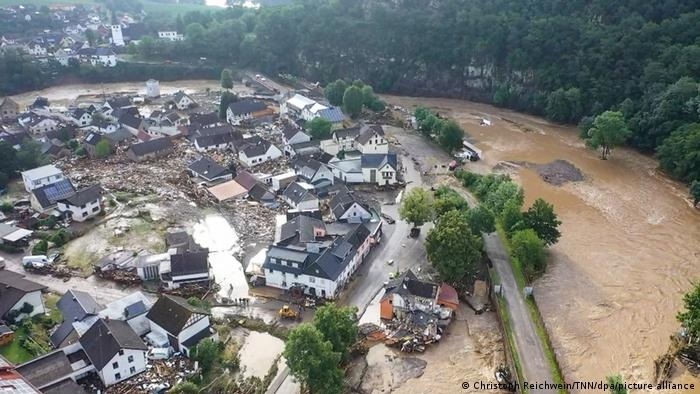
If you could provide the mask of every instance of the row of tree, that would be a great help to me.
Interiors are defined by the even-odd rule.
[[[38,167],[47,163],[47,158],[42,154],[40,143],[30,139],[25,139],[21,144],[17,151],[5,141],[0,141],[0,189],[5,187],[11,179],[17,176],[22,171]]]
[[[324,90],[324,94],[331,105],[340,106],[352,117],[358,116],[364,107],[375,112],[384,110],[385,104],[374,92],[372,86],[364,84],[361,80],[356,80],[352,84],[340,79],[328,84]]]
[[[417,107],[414,113],[418,130],[424,135],[437,141],[439,145],[449,152],[451,152],[461,148],[463,143],[464,131],[454,120],[442,118],[437,114],[425,107]]]

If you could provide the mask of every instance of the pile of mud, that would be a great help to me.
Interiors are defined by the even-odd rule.
[[[541,164],[526,162],[521,162],[515,163],[534,170],[535,170],[544,181],[556,186],[560,186],[568,182],[578,182],[584,180],[584,176],[581,170],[568,161],[559,159],[549,163]]]

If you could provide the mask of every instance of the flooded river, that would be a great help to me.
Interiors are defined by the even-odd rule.
[[[515,176],[525,189],[526,206],[539,196],[553,203],[562,223],[562,238],[552,249],[552,261],[547,273],[535,286],[536,297],[567,381],[596,380],[618,371],[630,381],[649,381],[653,379],[654,359],[668,348],[670,335],[679,328],[674,316],[682,306],[682,295],[691,288],[692,281],[700,280],[700,211],[693,209],[688,199],[686,187],[670,180],[658,171],[656,161],[628,149],[616,149],[609,161],[600,160],[596,152],[586,149],[575,128],[552,125],[540,119],[484,105],[455,100],[388,97],[389,102],[411,108],[418,104],[431,107],[458,120],[484,152],[485,160],[468,166],[484,172],[502,161],[545,163],[558,159],[568,160],[583,172],[586,180],[558,187],[545,183],[533,170],[518,169]],[[482,117],[492,120],[492,126],[478,126]],[[700,382],[688,376],[676,376],[675,380]]]

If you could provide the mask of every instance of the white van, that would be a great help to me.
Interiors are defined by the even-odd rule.
[[[158,360],[169,359],[172,354],[172,347],[163,347],[161,348],[152,348],[148,351],[147,356],[149,360]]]
[[[33,255],[29,256],[24,256],[22,260],[23,267],[32,267],[36,268],[44,266],[49,264],[48,259],[46,255]]]

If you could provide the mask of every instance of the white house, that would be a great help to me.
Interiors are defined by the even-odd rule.
[[[180,41],[184,40],[184,35],[180,34],[179,35],[177,31],[158,31],[158,38],[160,39],[172,41]]]
[[[45,133],[56,130],[58,127],[58,122],[55,120],[47,117],[41,116],[32,116],[28,121],[22,124],[33,134],[36,135]]]
[[[148,348],[126,321],[103,318],[97,320],[80,338],[79,343],[105,386],[110,386],[145,371],[147,362],[146,355]]]
[[[341,221],[351,223],[359,223],[368,221],[371,219],[372,215],[368,207],[364,204],[355,198],[354,194],[349,193],[346,189],[337,194],[330,200],[329,204],[332,216],[337,221]]]
[[[311,141],[311,137],[303,132],[303,131],[291,125],[285,125],[282,131],[283,142],[285,146],[285,153],[291,156],[294,154],[291,145]]]
[[[99,311],[99,317],[112,320],[121,320],[127,322],[137,335],[142,336],[150,331],[150,323],[146,316],[153,304],[143,293],[137,291],[133,293],[107,304],[103,310]]]
[[[296,94],[287,100],[282,102],[280,106],[280,113],[284,115],[293,116],[297,118],[302,118],[302,113],[305,108],[312,106],[317,102],[304,96],[299,94]]]
[[[383,128],[379,125],[373,125],[371,126],[363,126],[359,135],[356,140],[356,148],[363,154],[388,154],[388,142],[385,138]]]
[[[125,44],[121,27],[120,25],[111,25],[110,27],[112,39],[112,43],[116,46],[124,46]]]
[[[182,351],[188,358],[191,350],[203,339],[210,337],[217,338],[212,329],[209,313],[191,305],[183,298],[169,295],[162,295],[148,312],[147,317],[150,323],[151,332],[147,337],[149,341],[164,344],[171,346],[177,351]]]
[[[211,185],[233,179],[232,171],[222,166],[208,157],[204,156],[194,161],[188,166],[188,170],[192,176],[202,180],[208,185]]]
[[[90,219],[98,215],[101,211],[101,196],[102,190],[99,185],[95,185],[79,190],[70,196],[58,201],[57,205],[57,209],[61,212],[70,217],[75,221],[80,222]]]
[[[373,183],[379,185],[394,185],[397,181],[397,158],[396,154],[363,154],[361,160],[361,164],[364,183]]]
[[[268,141],[256,136],[242,140],[237,147],[239,160],[249,167],[255,166],[271,160],[277,159],[283,155],[281,151],[274,145]]]
[[[328,164],[334,175],[336,177],[342,180],[343,182],[351,184],[358,183],[363,183],[364,181],[361,158],[357,158],[340,160],[336,158],[330,160]]]
[[[92,121],[92,115],[87,110],[80,108],[74,110],[71,114],[72,121],[79,127],[90,125]]]
[[[26,192],[30,192],[37,188],[57,182],[65,178],[61,170],[54,165],[46,165],[44,166],[25,171],[21,173]]]
[[[41,213],[49,211],[57,207],[58,202],[73,195],[75,193],[75,189],[70,180],[65,178],[56,182],[33,189],[30,196],[30,204],[34,210]]]
[[[294,162],[294,168],[298,176],[304,180],[318,188],[321,187],[334,184],[335,175],[329,167],[316,159],[299,159]]]
[[[196,105],[196,102],[188,95],[184,91],[180,90],[180,91],[176,92],[172,100],[175,104],[176,107],[180,110],[184,110]]]
[[[146,96],[150,98],[155,98],[160,96],[160,90],[159,81],[154,79],[149,79],[146,83]]]
[[[117,62],[116,54],[109,48],[100,47],[95,49],[95,53],[90,59],[91,65],[101,65],[107,67],[112,67],[116,66]]]
[[[37,41],[32,41],[32,42],[25,46],[25,51],[30,54],[34,56],[46,56],[47,52],[47,48],[41,43]]]
[[[25,279],[23,275],[4,269],[0,271],[0,319],[7,319],[9,314],[16,314],[15,319],[19,320],[25,317],[44,313],[45,309],[41,293],[47,287],[29,280]],[[22,313],[26,303],[32,308],[28,314]]]
[[[71,57],[69,51],[69,50],[62,48],[53,53],[54,57],[58,63],[65,67],[69,65],[69,60]]]
[[[353,127],[351,128],[335,130],[333,133],[333,140],[337,145],[339,151],[352,151],[357,149],[355,143],[357,138],[360,134],[360,127]]]
[[[170,267],[160,271],[161,279],[169,289],[174,289],[179,288],[182,284],[208,282],[212,279],[210,272],[210,268],[208,260],[208,251],[204,251],[179,253],[170,255]]]
[[[293,208],[299,211],[314,211],[319,209],[319,199],[314,193],[314,186],[304,182],[293,182],[283,192],[281,198]]]
[[[227,122],[233,125],[240,125],[243,121],[257,118],[271,114],[271,111],[264,102],[250,99],[245,99],[229,104],[226,114]]]

